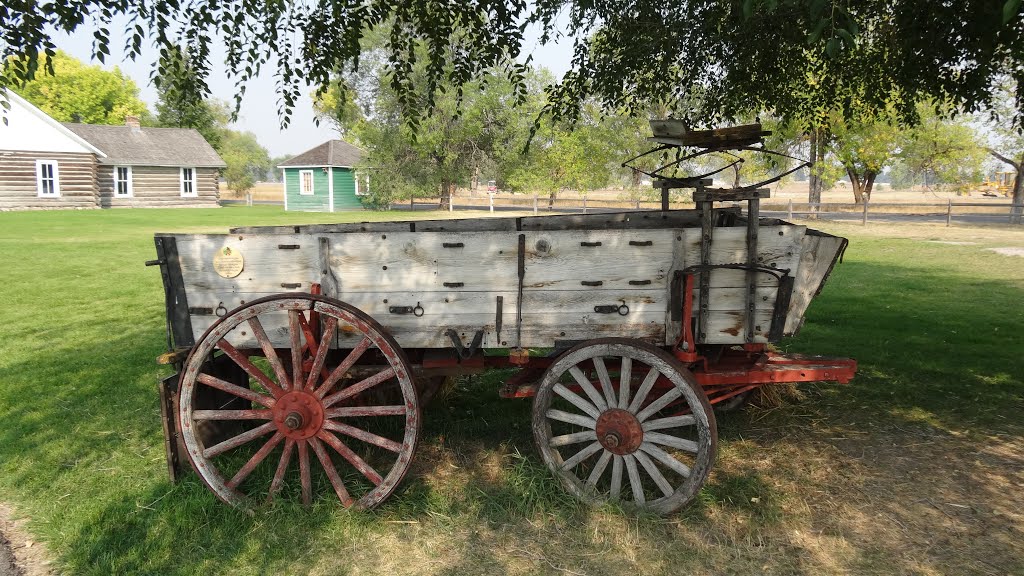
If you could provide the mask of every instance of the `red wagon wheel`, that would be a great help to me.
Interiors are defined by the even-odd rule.
[[[533,403],[533,434],[544,462],[573,496],[588,502],[619,501],[630,506],[667,515],[691,501],[708,477],[716,450],[717,434],[713,411],[706,396],[687,369],[665,351],[638,341],[616,338],[587,341],[565,352],[544,374]]]
[[[305,505],[311,504],[316,486],[328,483],[344,505],[368,508],[379,504],[393,492],[409,467],[420,433],[420,407],[408,362],[401,348],[372,318],[351,305],[317,295],[285,294],[259,299],[234,310],[213,324],[197,343],[186,362],[180,382],[179,425],[191,462],[204,483],[222,500],[233,505],[246,505],[249,496],[266,495],[269,499],[286,487],[295,492],[293,461],[298,461],[298,490]],[[224,354],[246,373],[248,384],[228,382],[217,375],[212,358]],[[242,424],[236,435],[214,441],[201,431],[211,423]],[[213,409],[197,404],[206,387],[225,393],[231,401]],[[353,343],[350,350],[331,350],[336,338]]]

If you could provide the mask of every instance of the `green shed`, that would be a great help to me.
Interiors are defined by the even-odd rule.
[[[362,150],[342,140],[331,140],[290,159],[278,166],[283,172],[283,188],[285,209],[292,211],[307,211],[328,212],[358,210],[363,208],[359,196],[366,193],[367,180],[361,188],[355,168],[362,156]]]

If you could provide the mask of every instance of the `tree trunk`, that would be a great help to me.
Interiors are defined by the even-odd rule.
[[[859,204],[870,201],[874,181],[877,177],[877,173],[871,170],[866,170],[862,177],[852,168],[847,166],[847,171],[851,184],[855,203]]]
[[[809,168],[809,187],[808,202],[812,204],[808,209],[810,213],[806,216],[811,219],[816,218],[816,213],[820,207],[813,205],[821,203],[822,185],[822,180],[820,176],[818,164],[820,160],[824,158],[824,144],[821,140],[820,128],[815,127],[810,134],[810,159],[812,164]]]
[[[440,199],[439,208],[442,210],[447,210],[452,202],[452,195],[454,188],[454,184],[446,180],[442,180],[440,187]]]
[[[1011,209],[1011,223],[1016,224],[1021,224],[1024,213],[1024,154],[1022,154],[1020,161],[1017,163],[1011,199],[1014,206]]]
[[[990,148],[987,150],[992,156],[1005,163],[1013,167],[1016,172],[1011,196],[1013,205],[1010,212],[1010,223],[1015,224],[1021,224],[1024,211],[1024,207],[1020,206],[1024,203],[1024,153],[1021,154],[1020,158],[1016,161]]]

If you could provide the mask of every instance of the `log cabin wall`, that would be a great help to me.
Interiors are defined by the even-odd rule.
[[[195,168],[197,196],[181,196],[181,167],[139,166],[131,166],[132,191],[130,197],[120,197],[115,195],[114,186],[114,165],[100,165],[98,169],[99,195],[99,205],[104,208],[131,207],[217,207],[219,194],[218,185],[218,170],[214,168]]]
[[[17,151],[0,150],[0,209],[51,208],[96,208],[98,193],[96,155],[89,153]],[[59,196],[53,197],[40,197],[38,193],[37,160],[54,161],[57,166],[57,185]]]

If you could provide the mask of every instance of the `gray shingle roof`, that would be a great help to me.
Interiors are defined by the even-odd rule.
[[[302,153],[280,164],[279,167],[300,167],[313,166],[354,167],[361,159],[363,152],[357,147],[342,140],[335,139],[326,142],[312,149]]]
[[[128,126],[63,123],[66,127],[104,152],[107,156],[98,160],[102,164],[113,164],[161,166],[224,167],[225,163],[200,133],[193,129],[179,128],[160,128],[144,127],[140,129],[134,129]]]

